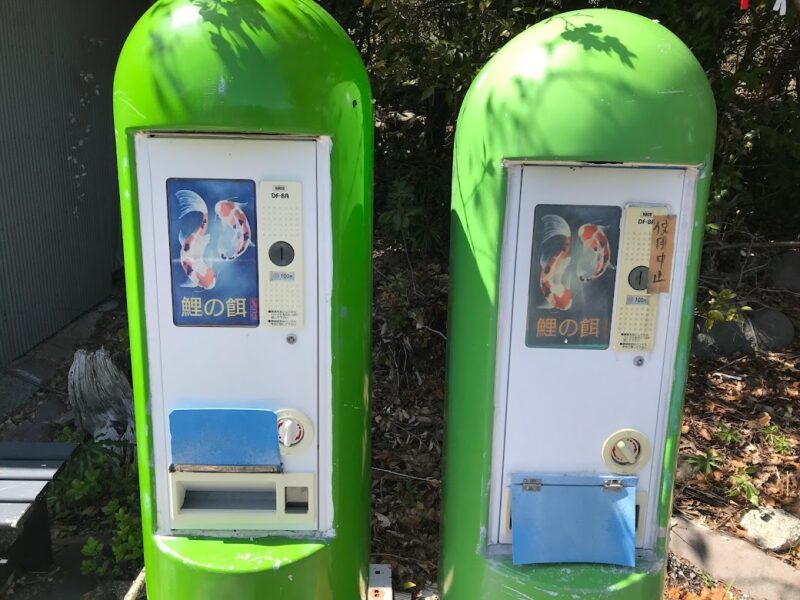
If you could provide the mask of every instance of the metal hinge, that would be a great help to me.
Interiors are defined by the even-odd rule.
[[[528,491],[537,492],[541,491],[542,483],[542,479],[523,479],[522,486],[523,491]]]
[[[603,482],[603,487],[604,491],[615,492],[621,491],[624,487],[620,479],[610,479]]]

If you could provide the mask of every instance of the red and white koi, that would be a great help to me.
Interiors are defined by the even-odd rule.
[[[232,200],[221,200],[215,206],[215,213],[227,229],[218,237],[217,249],[220,257],[224,260],[234,260],[243,254],[250,246],[254,246],[250,224],[243,209],[247,203],[239,203]]]
[[[181,265],[189,280],[184,285],[184,287],[199,287],[205,289],[212,289],[216,283],[216,276],[212,267],[204,261],[205,251],[210,239],[208,232],[208,209],[204,200],[195,192],[188,190],[180,190],[175,193],[179,203],[179,217],[182,218],[193,212],[201,212],[201,221],[197,228],[188,235],[184,235],[182,230],[179,234],[179,241],[181,245],[180,258]]]
[[[588,223],[580,226],[578,230],[578,236],[583,246],[583,251],[578,260],[576,270],[579,281],[586,282],[596,279],[603,275],[609,267],[614,268],[610,264],[611,252],[608,238],[604,227],[594,224]]]
[[[572,235],[568,224],[561,216],[549,214],[542,217],[544,228],[543,246],[548,240],[562,235],[564,241],[559,251],[553,255],[549,257],[543,255],[540,260],[541,267],[539,285],[547,306],[560,310],[568,310],[572,305],[572,293],[565,279],[565,273],[571,261],[569,255],[572,242]]]

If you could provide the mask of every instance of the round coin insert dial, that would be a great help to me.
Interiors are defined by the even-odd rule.
[[[308,417],[301,412],[293,409],[281,409],[276,412],[278,428],[279,447],[282,454],[294,454],[302,451],[306,449],[312,444],[313,438],[313,425]]]
[[[603,444],[602,457],[606,465],[612,473],[621,474],[631,474],[640,471],[650,459],[651,449],[649,441],[642,432],[634,429],[621,429],[611,434]]]

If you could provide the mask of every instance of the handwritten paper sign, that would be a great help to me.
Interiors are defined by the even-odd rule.
[[[672,271],[676,226],[676,215],[660,215],[655,217],[652,228],[651,247],[649,266],[650,277],[647,288],[647,293],[669,293]]]

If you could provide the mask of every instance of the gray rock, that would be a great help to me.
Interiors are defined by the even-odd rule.
[[[764,309],[750,312],[740,321],[716,323],[710,331],[705,331],[703,319],[697,319],[692,345],[692,353],[699,358],[712,360],[731,356],[738,353],[747,353],[755,351],[776,351],[790,346],[795,337],[795,329],[791,320],[782,312],[772,309]]]
[[[710,331],[705,331],[705,321],[699,318],[695,325],[695,333],[692,344],[692,353],[700,359],[718,359],[742,352],[751,352],[753,348],[740,323],[736,322],[724,322],[715,324]]]
[[[753,337],[752,343],[755,348],[764,351],[776,351],[788,347],[794,340],[796,332],[791,319],[780,311],[771,308],[752,312],[749,316]]]
[[[800,519],[789,514],[779,509],[769,508],[759,508],[746,513],[740,522],[746,531],[746,537],[761,548],[778,552],[782,552],[800,543]]]
[[[800,291],[800,251],[790,251],[775,257],[770,264],[770,278],[773,287],[777,288]]]

